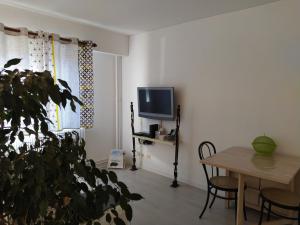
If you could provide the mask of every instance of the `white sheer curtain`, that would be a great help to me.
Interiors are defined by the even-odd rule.
[[[10,59],[15,58],[22,58],[22,62],[18,65],[18,68],[23,69],[28,69],[29,61],[29,41],[28,36],[27,38],[28,33],[27,29],[24,28],[20,29],[21,31],[18,36],[12,35],[11,34],[13,33],[8,32],[4,32],[4,25],[0,23],[0,68],[2,68],[5,63]]]
[[[54,41],[54,53],[55,57],[54,57],[56,69],[56,75],[57,79],[61,79],[66,81],[72,90],[72,94],[79,98],[79,82],[78,59],[78,42],[74,39],[71,44],[62,44],[58,41]],[[64,110],[60,110],[59,115],[60,122],[59,125],[60,126],[58,130],[65,129],[80,128],[80,106],[76,104],[76,113],[74,113],[68,104]],[[60,38],[56,35],[53,40],[57,40]]]
[[[16,67],[21,70],[28,69],[36,71],[40,71],[49,70],[52,74],[55,80],[61,79],[67,81],[72,90],[72,94],[79,97],[79,83],[78,60],[78,43],[75,39],[70,43],[64,44],[59,41],[59,36],[43,32],[38,32],[38,36],[34,38],[28,37],[28,29],[22,28],[20,33],[10,32],[4,30],[4,25],[0,23],[0,69],[9,59],[16,58],[22,58],[21,64],[17,65]],[[76,113],[72,112],[71,107],[66,107],[66,109],[58,108],[54,103],[50,103],[47,108],[50,119],[54,123],[50,127],[53,131],[67,129],[76,129],[80,128],[80,107],[76,105]]]

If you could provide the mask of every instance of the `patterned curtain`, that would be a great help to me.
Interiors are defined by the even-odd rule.
[[[58,79],[66,80],[72,90],[72,94],[79,97],[79,84],[78,61],[78,43],[75,39],[69,44],[63,44],[59,42],[59,36],[39,31],[36,37],[29,39],[29,65],[31,70],[38,71],[42,71],[46,70],[50,71],[56,83],[59,84]],[[47,111],[49,118],[52,122],[49,126],[50,130],[57,131],[65,129],[76,129],[80,128],[80,109],[79,105],[76,105],[77,111],[74,113],[68,104],[64,109],[58,107],[54,102],[50,102],[47,106]]]
[[[93,60],[92,43],[88,41],[87,46],[82,46],[79,48],[77,39],[72,39],[72,43],[63,44],[58,40],[59,36],[50,34],[46,32],[39,31],[37,36],[30,36],[26,28],[20,28],[20,32],[16,32],[5,29],[4,24],[0,23],[0,70],[9,59],[16,58],[23,59],[19,65],[11,67],[10,69],[16,68],[22,70],[28,69],[41,72],[45,70],[49,70],[55,80],[62,79],[67,81],[72,90],[72,94],[81,98],[86,105],[81,110],[85,110],[80,114],[80,106],[76,104],[76,113],[72,112],[71,107],[61,108],[57,107],[53,102],[49,103],[46,107],[47,113],[49,118],[53,124],[49,123],[48,128],[63,135],[63,132],[83,127],[87,128],[92,127],[94,111],[93,106]],[[25,135],[25,141],[30,144],[34,143],[35,137]],[[17,148],[21,146],[21,142],[17,139],[13,146]],[[84,129],[79,129],[80,137],[85,138]],[[79,78],[82,89],[79,88]],[[10,126],[9,122],[4,126]],[[79,75],[79,68],[80,70],[80,78]]]
[[[29,62],[30,69],[34,71],[38,71],[42,72],[42,71],[46,70],[50,71],[53,76],[54,70],[54,66],[52,58],[53,54],[52,53],[52,45],[51,40],[49,37],[49,33],[39,31],[37,36],[33,38],[28,39],[29,41]],[[49,118],[52,122],[52,124],[49,123],[49,129],[55,131],[59,129],[58,123],[59,125],[60,118],[58,118],[58,111],[56,110],[56,106],[53,102],[49,102],[47,106],[47,113]]]
[[[28,39],[29,41],[29,65],[31,70],[36,71],[42,71],[47,70],[51,72],[52,72],[53,65],[51,55],[51,43],[49,38],[49,34],[41,31],[39,31],[37,36],[33,38]]]
[[[94,82],[93,75],[94,77],[93,70],[93,42],[89,41],[87,41],[85,45],[79,46],[78,59],[79,57],[79,68],[80,98],[84,105],[81,107],[80,122],[80,126],[83,128],[91,128],[93,127],[94,119]]]

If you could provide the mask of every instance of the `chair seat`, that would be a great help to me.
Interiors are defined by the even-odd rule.
[[[293,207],[298,208],[300,204],[300,196],[295,193],[286,190],[275,188],[265,188],[261,190],[261,196],[267,200],[268,201],[272,202],[272,203],[288,207]]]
[[[227,176],[215,176],[211,178],[210,179],[211,184],[217,188],[225,189],[230,190],[238,190],[238,179],[233,177]]]

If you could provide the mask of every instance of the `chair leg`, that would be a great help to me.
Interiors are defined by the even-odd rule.
[[[271,220],[270,219],[271,209],[272,206],[270,202],[269,203],[268,212],[267,217],[267,221]]]
[[[262,202],[260,216],[259,225],[263,224],[262,223],[263,218],[264,208],[265,201],[263,200]]]
[[[209,208],[213,208],[212,207],[215,201],[217,193],[217,189],[216,189],[212,200],[210,205]]]
[[[247,221],[247,217],[246,208],[245,198],[245,194],[244,197],[243,206],[244,220]]]
[[[204,207],[199,217],[201,219],[204,213],[205,212],[209,202],[210,192],[210,188],[208,188],[206,202]]]
[[[298,214],[298,225],[300,225],[300,209],[299,207]]]
[[[235,221],[237,218],[237,193],[235,193]]]

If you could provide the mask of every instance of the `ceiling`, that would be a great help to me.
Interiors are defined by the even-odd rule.
[[[39,12],[48,15],[62,18],[92,25],[128,34],[135,34],[157,29],[182,23],[202,18],[209,17],[220,14],[244,9],[277,1],[279,0],[50,0],[0,0],[0,3],[19,7]]]

